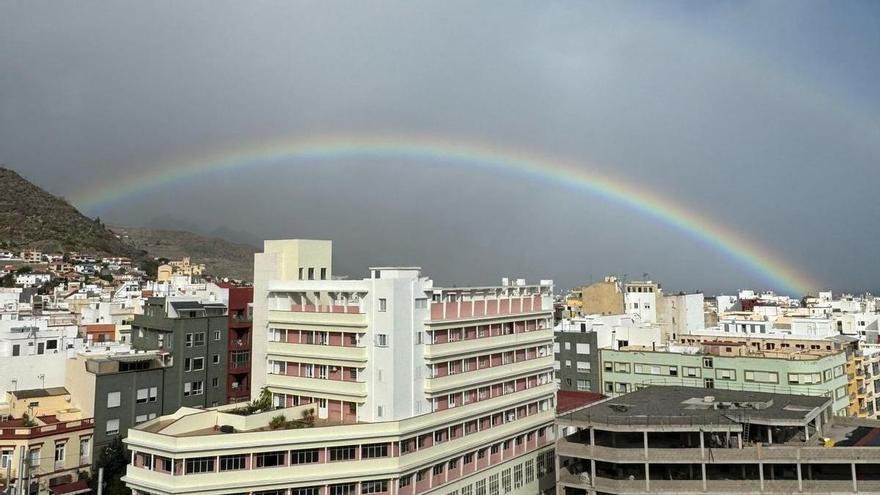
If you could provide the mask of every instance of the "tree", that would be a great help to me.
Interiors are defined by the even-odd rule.
[[[127,465],[129,461],[129,454],[121,438],[117,436],[111,443],[101,449],[100,454],[93,468],[89,482],[89,486],[93,493],[97,493],[98,471],[102,467],[104,470],[103,476],[104,484],[104,488],[103,493],[107,495],[131,495],[131,490],[121,481],[121,477],[125,474]]]

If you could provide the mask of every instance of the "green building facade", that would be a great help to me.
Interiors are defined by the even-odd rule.
[[[602,349],[600,353],[602,384],[602,392],[612,397],[651,385],[673,385],[722,389],[833,397],[833,412],[838,415],[846,415],[849,399],[847,392],[846,356],[843,351],[819,357],[806,358],[802,354],[795,358],[752,356],[722,356],[699,353],[690,354],[681,352]]]

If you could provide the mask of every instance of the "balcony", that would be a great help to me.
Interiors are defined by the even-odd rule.
[[[229,341],[228,346],[228,350],[250,350],[251,346],[249,339],[235,339]]]
[[[524,375],[539,373],[543,371],[548,371],[552,368],[554,361],[553,356],[548,356],[515,363],[454,374],[440,377],[426,379],[425,392],[429,394],[439,394],[466,387],[471,387],[493,382],[508,380]]]
[[[649,448],[646,455],[644,447],[632,448],[620,448],[601,446],[591,446],[561,439],[557,444],[558,453],[563,456],[575,458],[590,459],[615,463],[683,463],[732,464],[755,463],[761,461],[782,463],[811,462],[859,462],[874,463],[880,461],[880,450],[872,447],[840,447],[836,448],[785,446],[749,446],[742,449],[734,448],[715,448],[702,450],[698,448]]]
[[[267,378],[267,383],[270,388],[275,388],[291,390],[295,390],[305,395],[310,395],[337,400],[363,402],[367,396],[367,387],[365,382],[357,381],[341,381],[325,379],[269,374]]]
[[[321,312],[270,310],[268,315],[268,319],[270,323],[282,325],[297,325],[324,329],[324,327],[366,327],[367,323],[367,315],[362,313]]]
[[[439,359],[451,357],[460,357],[466,354],[476,354],[481,351],[498,350],[533,344],[548,343],[552,342],[553,336],[553,329],[529,331],[527,332],[472,339],[425,345],[425,359]]]
[[[363,365],[367,362],[367,349],[363,346],[337,346],[314,344],[297,344],[281,342],[268,342],[268,355],[302,359],[317,364],[338,365],[338,361],[343,361],[347,364],[352,363]]]
[[[240,372],[250,372],[250,361],[228,361],[227,372],[231,373]]]

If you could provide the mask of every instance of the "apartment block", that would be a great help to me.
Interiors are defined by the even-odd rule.
[[[658,350],[630,348],[601,350],[603,392],[609,395],[625,394],[650,385],[673,385],[738,390],[821,396],[832,399],[832,412],[837,415],[847,415],[850,402],[846,372],[847,357],[845,351],[825,350],[801,351],[782,350],[774,351],[755,351],[742,342],[726,341],[712,341],[693,346],[672,346]]]
[[[118,436],[124,437],[129,430],[136,425],[177,410],[180,406],[179,402],[167,402],[164,387],[168,381],[166,373],[171,363],[171,356],[153,352],[125,353],[97,355],[84,353],[66,361],[66,387],[72,399],[72,404],[87,417],[92,418],[95,426],[92,455],[97,459],[98,453]]]
[[[15,486],[19,493],[69,493],[65,489],[71,487],[78,479],[79,470],[90,470],[92,446],[93,419],[71,405],[71,394],[64,387],[54,387],[46,389],[17,390],[8,394],[9,409],[0,416],[0,479],[5,487]]]
[[[163,403],[168,405],[167,412],[180,407],[209,407],[227,404],[227,394],[229,343],[229,324],[226,304],[218,301],[203,301],[197,298],[176,297],[172,298],[153,297],[146,300],[143,315],[137,315],[132,323],[132,347],[140,351],[157,350],[170,356],[164,374]]]
[[[362,280],[334,280],[331,275],[331,244],[327,241],[266,241],[264,252],[256,255],[253,308],[254,358],[252,395],[256,398],[264,385],[272,394],[274,411],[239,417],[224,408],[202,411],[187,409],[136,427],[126,440],[136,457],[124,480],[138,494],[206,493],[211,494],[247,493],[312,495],[457,493],[464,494],[500,493],[537,494],[552,488],[552,452],[555,391],[553,380],[552,281],[530,285],[521,280],[504,280],[500,286],[439,288],[416,267],[376,267]],[[272,417],[282,414],[296,426],[271,429]]]
[[[227,399],[228,402],[238,402],[250,400],[251,392],[251,365],[252,317],[251,304],[253,300],[253,288],[248,286],[220,285],[228,291],[228,353],[226,357],[228,375],[225,382]]]
[[[558,415],[557,424],[557,495],[654,493],[658,494],[691,493],[725,494],[746,493],[788,494],[793,493],[880,493],[880,451],[878,422],[833,416],[833,398],[813,396],[672,386],[660,387],[653,386]]]

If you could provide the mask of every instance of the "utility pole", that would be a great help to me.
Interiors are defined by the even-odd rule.
[[[22,489],[24,468],[25,466],[25,446],[20,446],[19,464],[19,468],[17,474],[16,484],[15,495],[22,495],[25,493]]]
[[[9,492],[10,485],[11,481],[11,474],[12,458],[10,458],[6,466],[5,482],[5,486],[4,487],[5,491]]]

